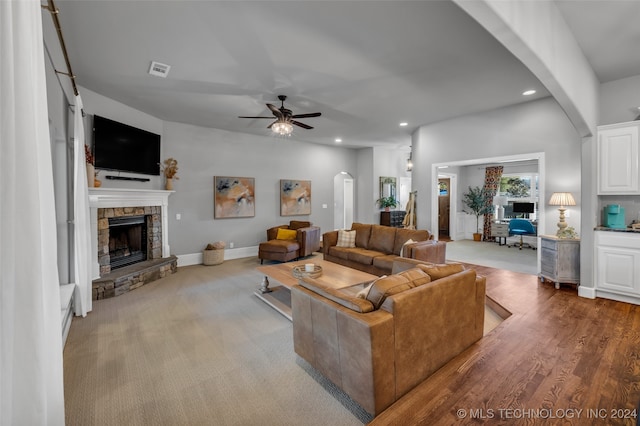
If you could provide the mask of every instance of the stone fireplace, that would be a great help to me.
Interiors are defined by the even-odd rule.
[[[98,221],[98,252],[97,256],[100,267],[100,277],[116,269],[142,261],[162,258],[161,243],[162,228],[161,223],[161,206],[150,206],[142,207],[113,208],[101,208],[97,209]]]
[[[93,300],[115,296],[131,290],[175,271],[177,267],[177,257],[169,255],[167,216],[168,198],[173,191],[97,188],[89,188],[89,202],[92,220],[91,224],[93,242],[92,257],[95,262],[92,269],[94,278],[93,285]]]

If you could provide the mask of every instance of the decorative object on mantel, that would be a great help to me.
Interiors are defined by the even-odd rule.
[[[162,169],[166,179],[165,190],[173,190],[173,181],[174,179],[178,180],[180,178],[177,176],[178,166],[177,167],[178,162],[173,158],[167,158],[164,162]]]
[[[95,171],[94,176],[94,187],[99,188],[97,187],[101,187],[102,181],[97,178],[100,171],[98,170],[99,171]]]
[[[568,226],[565,220],[565,216],[566,206],[575,206],[576,204],[574,199],[571,193],[567,192],[557,192],[553,193],[549,202],[549,205],[555,206],[559,206],[558,210],[560,211],[559,221],[557,224],[558,228],[559,228],[556,235],[560,238],[570,238],[568,237],[562,237],[561,234],[565,236],[565,230]]]
[[[208,266],[213,265],[217,265],[223,263],[224,257],[224,249],[226,245],[224,241],[219,241],[212,243],[208,244],[203,251],[203,264]]]
[[[89,146],[85,144],[84,146],[85,148],[86,171],[87,175],[87,181],[88,187],[95,187],[95,180],[96,174],[94,165],[95,159],[93,155],[90,150]]]

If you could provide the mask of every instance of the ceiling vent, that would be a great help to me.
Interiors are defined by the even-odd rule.
[[[149,74],[160,77],[166,78],[171,67],[170,65],[164,64],[158,62],[152,61],[151,64],[149,71]]]

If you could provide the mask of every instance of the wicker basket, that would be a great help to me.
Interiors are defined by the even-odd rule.
[[[224,249],[215,249],[213,250],[203,250],[203,264],[208,266],[211,265],[217,265],[223,263],[224,257]]]

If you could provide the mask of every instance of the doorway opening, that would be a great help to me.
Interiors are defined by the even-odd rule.
[[[343,171],[334,176],[334,229],[350,229],[354,219],[354,209],[355,203],[354,199],[355,189],[355,181],[352,175]]]

